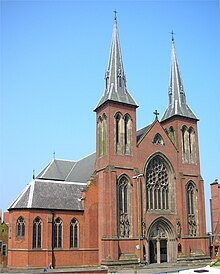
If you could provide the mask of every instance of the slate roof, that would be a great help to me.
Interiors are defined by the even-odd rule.
[[[170,76],[169,89],[168,93],[169,97],[169,104],[162,117],[161,121],[163,121],[170,118],[174,116],[181,116],[189,118],[198,120],[198,119],[190,108],[187,104],[186,102],[186,98],[184,90],[178,62],[176,52],[174,40],[174,38],[172,38],[172,50],[171,59]]]
[[[150,128],[151,128],[152,124],[148,125],[140,129],[136,132],[136,138],[137,144],[139,140],[147,133]]]
[[[91,176],[95,170],[95,153],[94,153],[78,161],[54,160],[50,163],[41,171],[37,177],[30,182],[22,192],[15,200],[9,208],[9,210],[16,209],[34,208],[35,209],[48,209],[71,210],[78,211],[83,209],[81,201],[82,193],[83,189],[87,186],[87,181]]]
[[[112,42],[109,59],[108,66],[105,76],[105,88],[104,93],[101,98],[96,107],[95,110],[98,108],[107,101],[113,101],[117,102],[131,105],[135,107],[139,107],[138,106],[128,91],[126,85],[126,79],[124,71],[121,52],[119,40],[117,22],[116,18],[115,16],[114,24],[112,40]]]
[[[24,189],[10,206],[8,210],[17,209],[41,209],[68,210],[79,211],[83,210],[81,201],[82,193],[87,184],[87,181],[95,171],[95,166],[96,154],[93,153],[78,161],[59,160],[57,159],[52,160]],[[137,131],[136,136],[137,142],[144,136],[151,126],[150,124]]]

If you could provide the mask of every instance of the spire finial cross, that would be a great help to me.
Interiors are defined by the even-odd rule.
[[[158,120],[158,116],[159,114],[157,110],[156,109],[153,113],[155,116],[155,120]]]
[[[175,33],[174,34],[173,29],[170,33],[172,36],[172,41],[174,41],[174,37]]]
[[[116,9],[113,11],[115,15],[114,18],[114,20],[117,20],[117,13],[118,13]]]

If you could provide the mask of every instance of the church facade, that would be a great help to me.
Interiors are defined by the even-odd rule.
[[[55,267],[64,267],[92,265],[122,265],[140,263],[152,263],[175,262],[208,258],[209,248],[208,238],[206,234],[203,179],[201,178],[197,126],[198,119],[187,104],[177,59],[174,39],[172,36],[172,51],[169,88],[168,93],[169,103],[160,122],[155,111],[155,121],[137,131],[136,127],[136,111],[138,106],[128,90],[123,65],[118,33],[117,20],[115,16],[110,56],[105,77],[104,93],[95,108],[96,118],[96,152],[78,161],[52,160],[27,186],[9,208],[8,268],[23,268],[44,267],[51,263]]]

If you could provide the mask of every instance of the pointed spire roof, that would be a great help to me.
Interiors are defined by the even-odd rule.
[[[115,12],[113,32],[112,39],[112,43],[111,47],[109,60],[107,70],[105,74],[105,86],[104,93],[101,98],[96,107],[95,110],[98,108],[107,101],[113,101],[122,103],[135,106],[135,107],[139,107],[138,106],[132,97],[129,93],[126,86],[126,79],[124,71],[121,52],[119,40],[118,30],[117,23],[116,12]]]
[[[186,102],[186,98],[181,77],[177,58],[174,39],[173,35],[173,31],[172,34],[172,49],[171,58],[170,77],[169,88],[168,92],[169,100],[169,104],[161,120],[162,121],[163,121],[174,116],[181,116],[189,118],[198,120],[198,119],[190,108],[187,104]]]

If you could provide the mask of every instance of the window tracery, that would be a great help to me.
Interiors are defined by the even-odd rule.
[[[166,166],[162,160],[158,157],[154,157],[150,162],[147,168],[146,173],[146,206],[147,210],[152,210],[152,209],[156,210],[161,209],[169,209],[169,180],[168,171]]]

